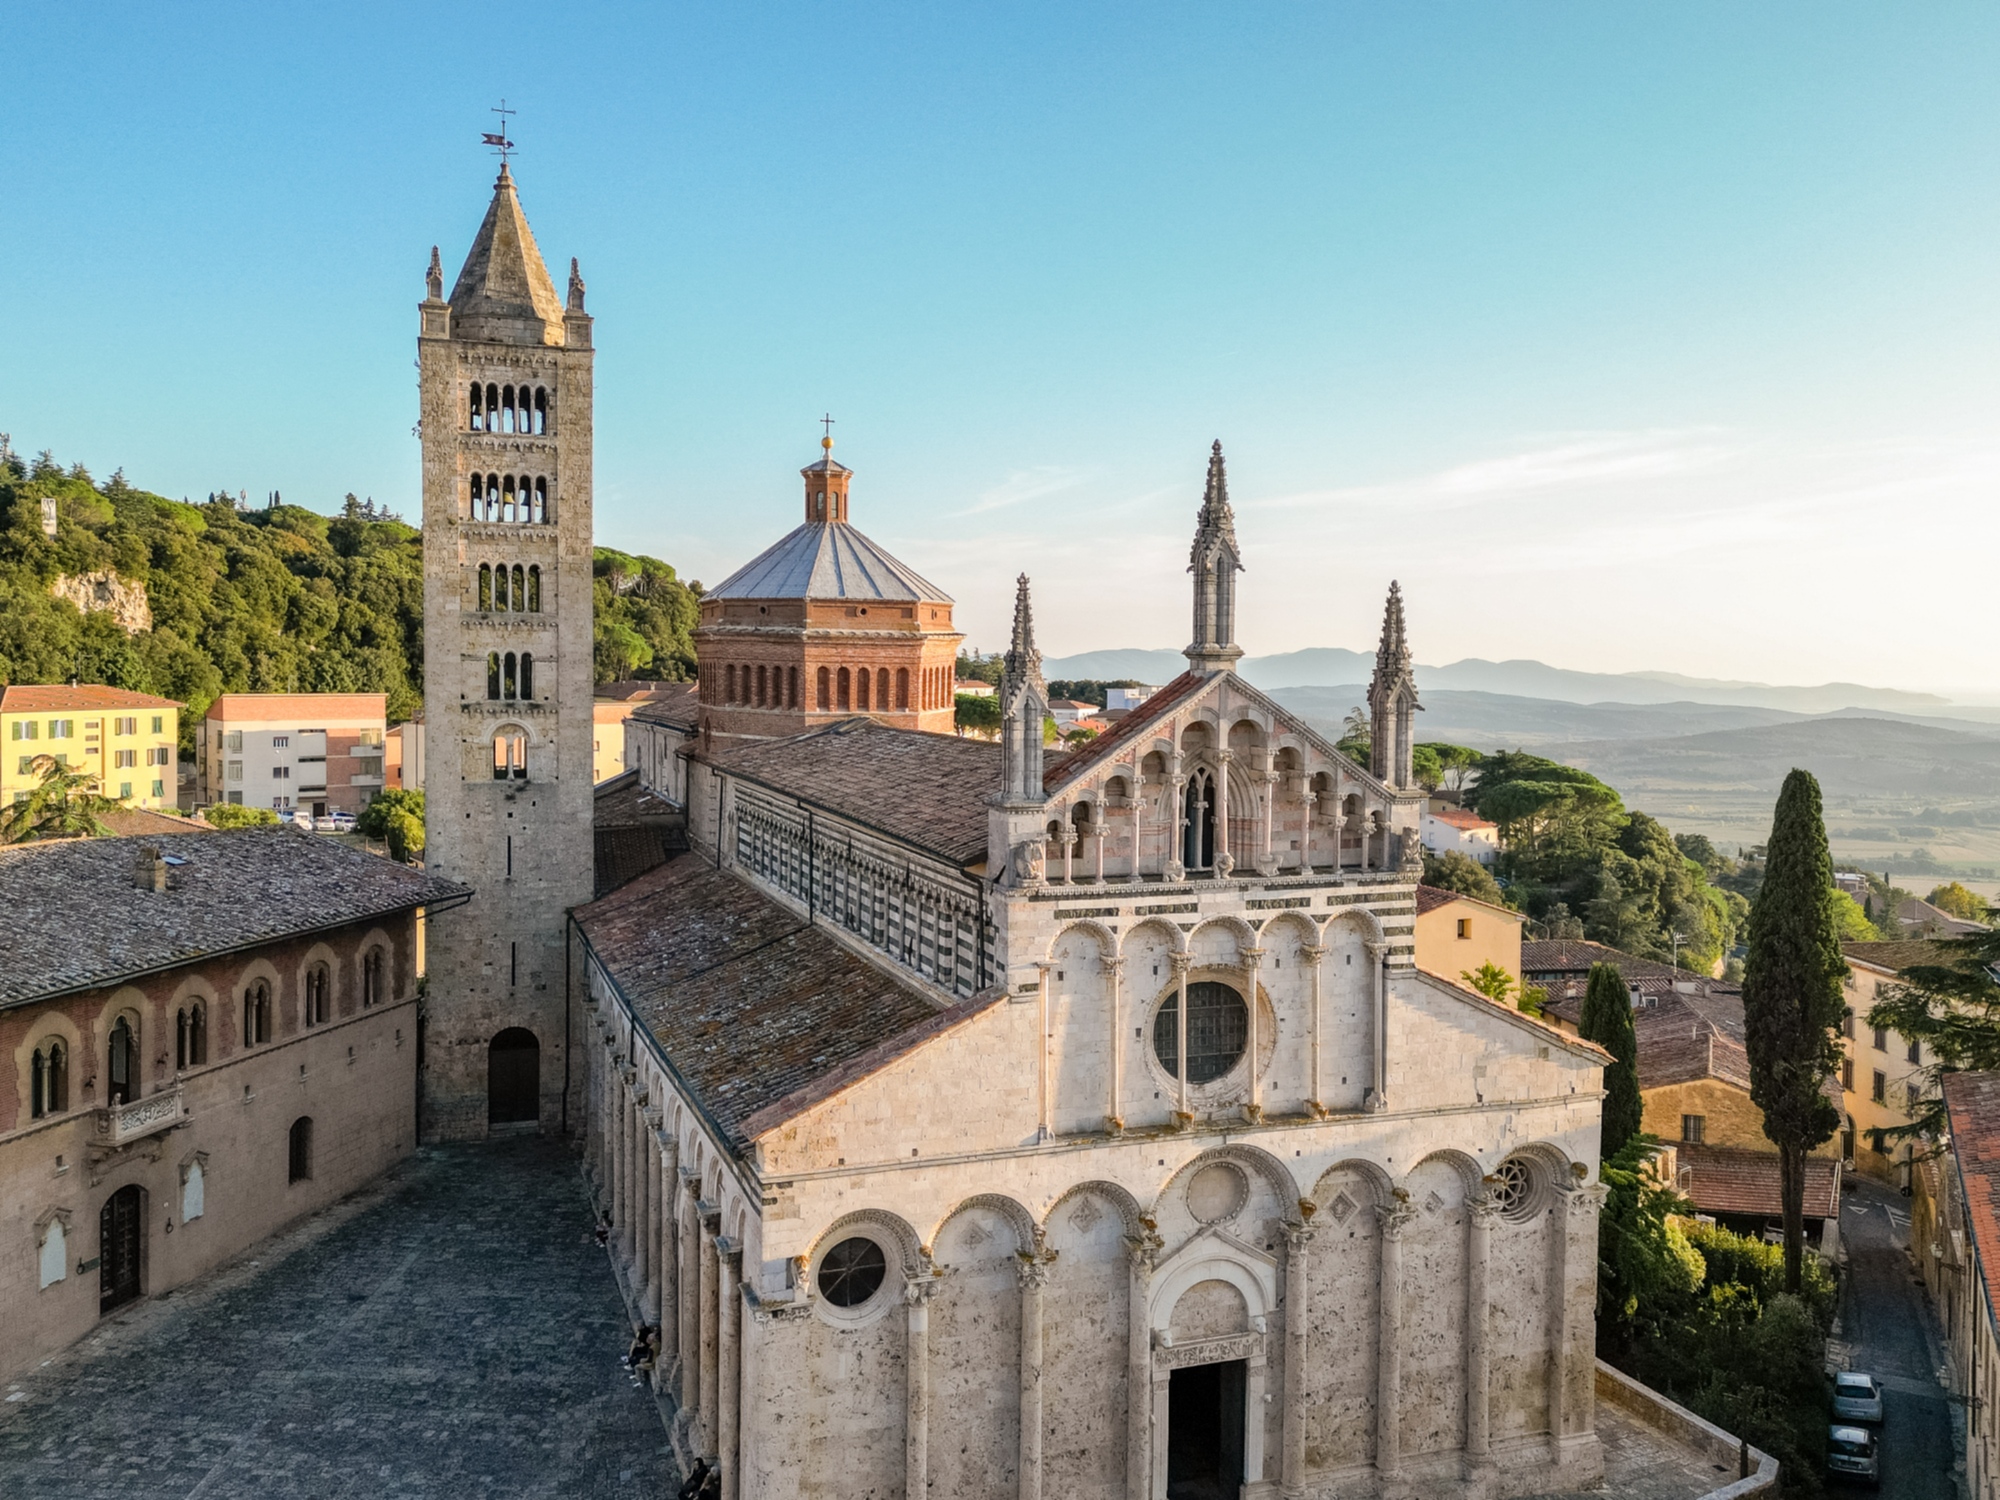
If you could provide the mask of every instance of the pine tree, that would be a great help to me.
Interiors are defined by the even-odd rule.
[[[1603,963],[1592,966],[1580,1015],[1579,1035],[1604,1047],[1614,1059],[1605,1069],[1605,1096],[1602,1107],[1600,1161],[1610,1161],[1640,1129],[1643,1110],[1636,1069],[1636,1043],[1629,992],[1621,973],[1614,964]]]
[[[1786,778],[1776,806],[1763,883],[1750,914],[1743,994],[1752,1101],[1763,1111],[1765,1134],[1778,1149],[1784,1237],[1786,1291],[1797,1294],[1801,1284],[1804,1173],[1807,1154],[1835,1134],[1841,1115],[1823,1090],[1842,1059],[1836,1031],[1843,1015],[1842,982],[1846,974],[1832,902],[1834,890],[1819,787],[1813,775],[1795,768]]]

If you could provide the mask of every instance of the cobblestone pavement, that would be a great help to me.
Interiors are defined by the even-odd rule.
[[[630,1332],[605,1254],[591,1243],[585,1194],[569,1152],[536,1139],[424,1149],[356,1200],[267,1243],[197,1286],[134,1306],[78,1345],[10,1385],[0,1408],[0,1494],[81,1500],[397,1497],[657,1497],[671,1493],[665,1438],[654,1403],[617,1365]]]
[[[1949,1408],[1935,1376],[1936,1321],[1909,1254],[1909,1202],[1895,1190],[1867,1179],[1855,1179],[1852,1191],[1843,1195],[1841,1232],[1848,1259],[1841,1309],[1840,1344],[1830,1351],[1837,1363],[1878,1375],[1885,1387],[1885,1418],[1881,1433],[1882,1500],[1929,1500],[1954,1493],[1952,1437]]]

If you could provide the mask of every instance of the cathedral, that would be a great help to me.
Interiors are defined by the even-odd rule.
[[[1391,587],[1370,694],[1374,746],[1364,767],[1235,673],[1240,556],[1221,445],[1209,452],[1194,522],[1187,670],[1097,739],[1067,753],[1051,747],[1028,577],[1018,581],[996,743],[952,734],[953,599],[858,530],[866,495],[830,449],[804,471],[804,521],[702,598],[696,691],[637,710],[626,729],[643,795],[685,829],[684,849],[610,889],[591,870],[591,324],[578,271],[557,295],[506,171],[449,300],[435,258],[421,314],[431,871],[476,893],[432,923],[422,1083],[428,1136],[535,1127],[577,1137],[633,1298],[662,1329],[676,1454],[719,1468],[725,1497],[977,1500],[1526,1495],[1591,1486],[1602,1471],[1592,1396],[1602,1050],[1412,964],[1423,794],[1412,774],[1416,696],[1401,596]]]

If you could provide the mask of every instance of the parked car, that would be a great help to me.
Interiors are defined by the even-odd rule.
[[[1865,1427],[1835,1425],[1830,1428],[1828,1466],[1830,1477],[1852,1479],[1873,1487],[1879,1487],[1880,1479],[1878,1447],[1875,1435]]]
[[[310,831],[314,828],[314,819],[309,810],[301,809],[289,813],[289,821],[300,828]]]
[[[316,817],[312,820],[315,830],[324,833],[344,833],[353,832],[356,820],[352,815],[342,811]]]
[[[1855,1371],[1843,1371],[1836,1374],[1833,1399],[1833,1414],[1845,1423],[1880,1425],[1884,1419],[1883,1388],[1872,1374]]]

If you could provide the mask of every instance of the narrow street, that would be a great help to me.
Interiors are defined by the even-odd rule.
[[[1868,1179],[1851,1179],[1856,1187],[1843,1195],[1841,1230],[1848,1256],[1848,1273],[1841,1306],[1840,1340],[1828,1351],[1838,1365],[1844,1348],[1846,1367],[1875,1374],[1885,1386],[1885,1421],[1881,1432],[1882,1496],[1887,1500],[1944,1500],[1954,1494],[1949,1408],[1935,1374],[1934,1354],[1939,1349],[1937,1324],[1909,1256],[1909,1204],[1896,1190]]]

